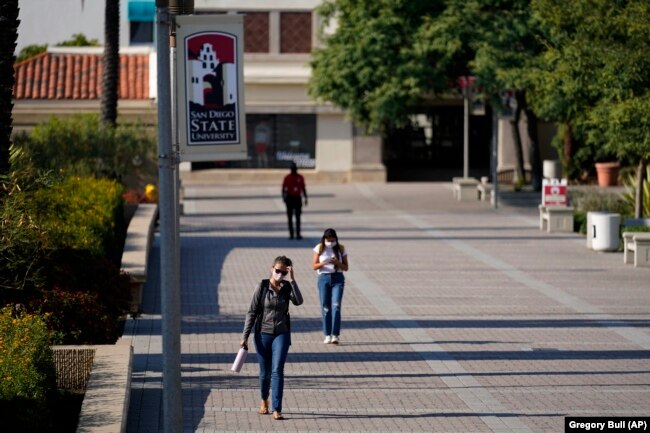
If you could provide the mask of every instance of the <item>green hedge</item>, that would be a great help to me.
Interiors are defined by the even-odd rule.
[[[622,226],[622,232],[635,232],[645,233],[650,232],[650,227],[642,226]]]
[[[32,204],[28,190],[16,187],[13,183],[5,179],[0,185],[0,189],[8,191],[5,195],[0,197],[0,260],[0,301],[11,301],[1,294],[10,291],[28,291],[42,285],[43,277],[37,263],[41,261],[47,237],[47,233],[40,226],[35,219]]]
[[[0,415],[3,427],[9,427],[9,431],[38,431],[48,425],[48,403],[55,397],[56,381],[52,352],[49,346],[49,335],[43,319],[37,315],[22,313],[15,313],[11,307],[0,308]]]
[[[128,309],[130,293],[128,277],[120,273],[119,265],[125,236],[125,226],[121,196],[122,187],[114,180],[73,177],[45,184],[33,190],[22,191],[16,188],[1,200],[3,229],[0,238],[0,304],[20,303],[29,307],[30,311],[47,314],[46,322],[52,331],[53,341],[58,344],[113,343],[119,336],[119,320]]]
[[[47,257],[43,263],[46,284],[29,303],[30,310],[46,315],[48,327],[53,331],[53,344],[113,344],[121,334],[121,319],[128,310],[130,298],[130,285],[128,276],[120,272],[119,268],[104,258],[93,256],[84,251],[66,249],[55,251]]]
[[[102,124],[97,114],[80,114],[64,119],[53,117],[43,124],[36,126],[30,134],[22,133],[15,136],[12,148],[12,169],[17,170],[48,170],[68,176],[93,177],[114,179],[123,184],[128,188],[142,188],[147,183],[154,183],[157,176],[156,151],[156,137],[151,131],[137,124],[120,125],[113,127]]]
[[[35,216],[42,229],[48,232],[46,249],[72,249],[89,251],[93,255],[110,257],[117,265],[121,256],[124,239],[125,226],[122,196],[123,189],[117,182],[106,179],[70,177],[57,185],[36,191],[33,196]]]
[[[593,211],[606,211],[619,214],[623,217],[631,215],[633,211],[621,193],[607,191],[596,187],[591,188],[571,189],[569,195],[570,202],[574,208],[574,230],[582,234],[586,234],[586,213]]]

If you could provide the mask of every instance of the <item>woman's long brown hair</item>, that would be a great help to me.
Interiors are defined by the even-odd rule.
[[[333,250],[338,260],[342,260],[341,248],[336,231],[331,228],[325,230],[320,243],[318,255],[322,254],[325,247],[325,239],[331,237],[335,238],[336,244],[333,248]]]

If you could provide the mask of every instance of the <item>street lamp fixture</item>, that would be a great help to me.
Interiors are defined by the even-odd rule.
[[[474,86],[477,78],[473,76],[459,76],[457,82],[462,91],[464,102],[464,123],[463,146],[464,161],[463,168],[463,178],[469,178],[469,100],[471,95],[471,91]]]

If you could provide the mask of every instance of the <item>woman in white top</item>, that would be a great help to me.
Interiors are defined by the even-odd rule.
[[[344,290],[345,280],[343,272],[348,270],[347,250],[340,244],[335,229],[329,228],[324,231],[320,244],[314,246],[312,268],[318,272],[317,284],[319,289],[322,313],[324,344],[338,344],[341,324],[341,304]]]

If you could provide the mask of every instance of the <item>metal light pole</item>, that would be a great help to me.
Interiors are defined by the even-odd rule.
[[[182,415],[182,391],[180,367],[181,363],[180,338],[181,333],[180,260],[178,187],[178,147],[176,138],[172,94],[172,61],[175,52],[174,19],[177,14],[193,13],[193,1],[156,0],[156,42],[158,79],[157,83],[158,103],[159,193],[160,251],[161,283],[162,347],[163,392],[162,390],[163,429],[164,433],[181,433],[183,428]]]
[[[464,94],[464,117],[463,150],[464,157],[463,166],[463,177],[468,179],[469,175],[469,163],[468,159],[469,147],[469,99],[466,88],[463,92]]]
[[[475,76],[462,76],[458,78],[458,83],[461,87],[464,101],[464,117],[463,152],[464,156],[463,171],[463,178],[469,178],[469,105],[470,91],[475,81]]]
[[[158,103],[159,186],[160,265],[161,271],[162,368],[162,390],[163,432],[168,433],[180,433],[182,429],[182,398],[180,368],[180,268],[176,251],[179,245],[177,235],[178,215],[176,211],[175,177],[177,168],[177,156],[173,149],[171,124],[172,118],[170,43],[173,18],[169,11],[168,1],[156,0],[157,14],[156,37],[157,41]]]
[[[493,106],[492,111],[492,128],[491,151],[491,168],[492,186],[491,203],[494,209],[498,208],[498,177],[497,173],[498,157],[498,123],[499,125],[497,109]]]

